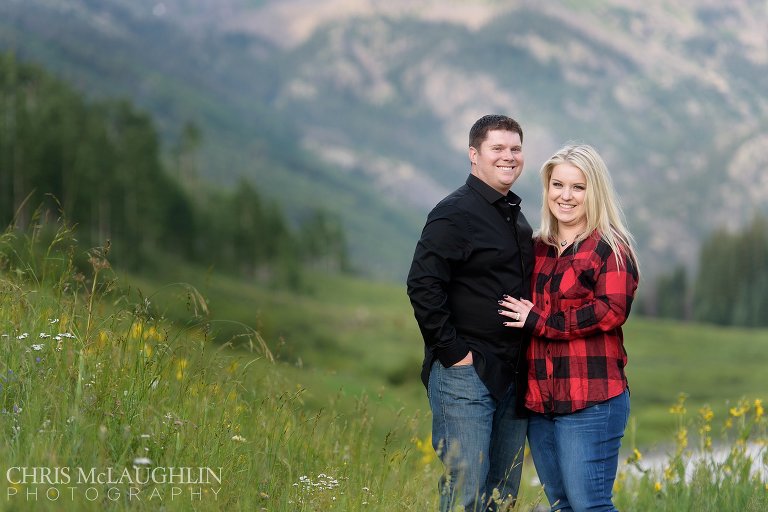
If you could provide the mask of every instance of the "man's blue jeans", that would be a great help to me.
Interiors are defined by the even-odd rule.
[[[613,512],[617,511],[612,502],[612,489],[616,476],[620,444],[625,430],[629,414],[629,391],[598,404],[570,414],[558,415],[533,414],[529,420],[528,439],[535,467],[553,511],[575,511]]]
[[[466,512],[494,511],[502,501],[510,502],[516,498],[519,488],[522,469],[527,420],[515,416],[515,391],[513,383],[502,401],[495,400],[481,380],[472,365],[445,368],[436,360],[431,369],[428,386],[428,395],[433,417],[432,439],[434,447],[444,466],[445,470],[439,484],[441,512],[453,510],[457,505],[463,506]]]

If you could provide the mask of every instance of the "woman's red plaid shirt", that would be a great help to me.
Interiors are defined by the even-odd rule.
[[[637,266],[629,253],[622,252],[619,265],[610,246],[595,232],[581,243],[570,246],[558,257],[556,248],[537,240],[535,247],[535,264],[533,276],[533,307],[526,320],[525,329],[532,333],[532,340],[527,352],[528,366],[528,388],[526,396],[526,407],[536,412],[561,414],[577,411],[621,394],[628,386],[624,370],[628,358],[623,345],[622,326],[628,317],[638,282]]]

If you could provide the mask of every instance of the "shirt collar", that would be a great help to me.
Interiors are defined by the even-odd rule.
[[[478,192],[488,203],[492,204],[502,199],[506,199],[510,205],[520,205],[521,199],[519,196],[510,190],[505,196],[473,174],[470,174],[466,182],[468,186]]]

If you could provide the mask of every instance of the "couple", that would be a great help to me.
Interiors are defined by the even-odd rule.
[[[629,393],[624,368],[627,362],[621,327],[628,316],[638,281],[638,267],[631,235],[625,227],[606,166],[597,152],[588,145],[565,146],[541,167],[543,198],[541,227],[536,236],[520,210],[520,198],[509,190],[523,170],[522,127],[513,119],[500,115],[486,115],[473,124],[468,138],[471,173],[465,184],[441,201],[430,213],[418,243],[408,278],[408,293],[426,346],[422,374],[433,416],[432,443],[445,468],[439,484],[441,512],[511,510],[519,489],[526,433],[535,467],[553,511],[613,511],[612,488],[616,474],[620,444],[629,414]]]

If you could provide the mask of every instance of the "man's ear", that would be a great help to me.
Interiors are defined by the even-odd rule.
[[[476,165],[477,163],[477,157],[478,153],[476,149],[474,147],[470,146],[468,150],[468,154],[471,164]]]

